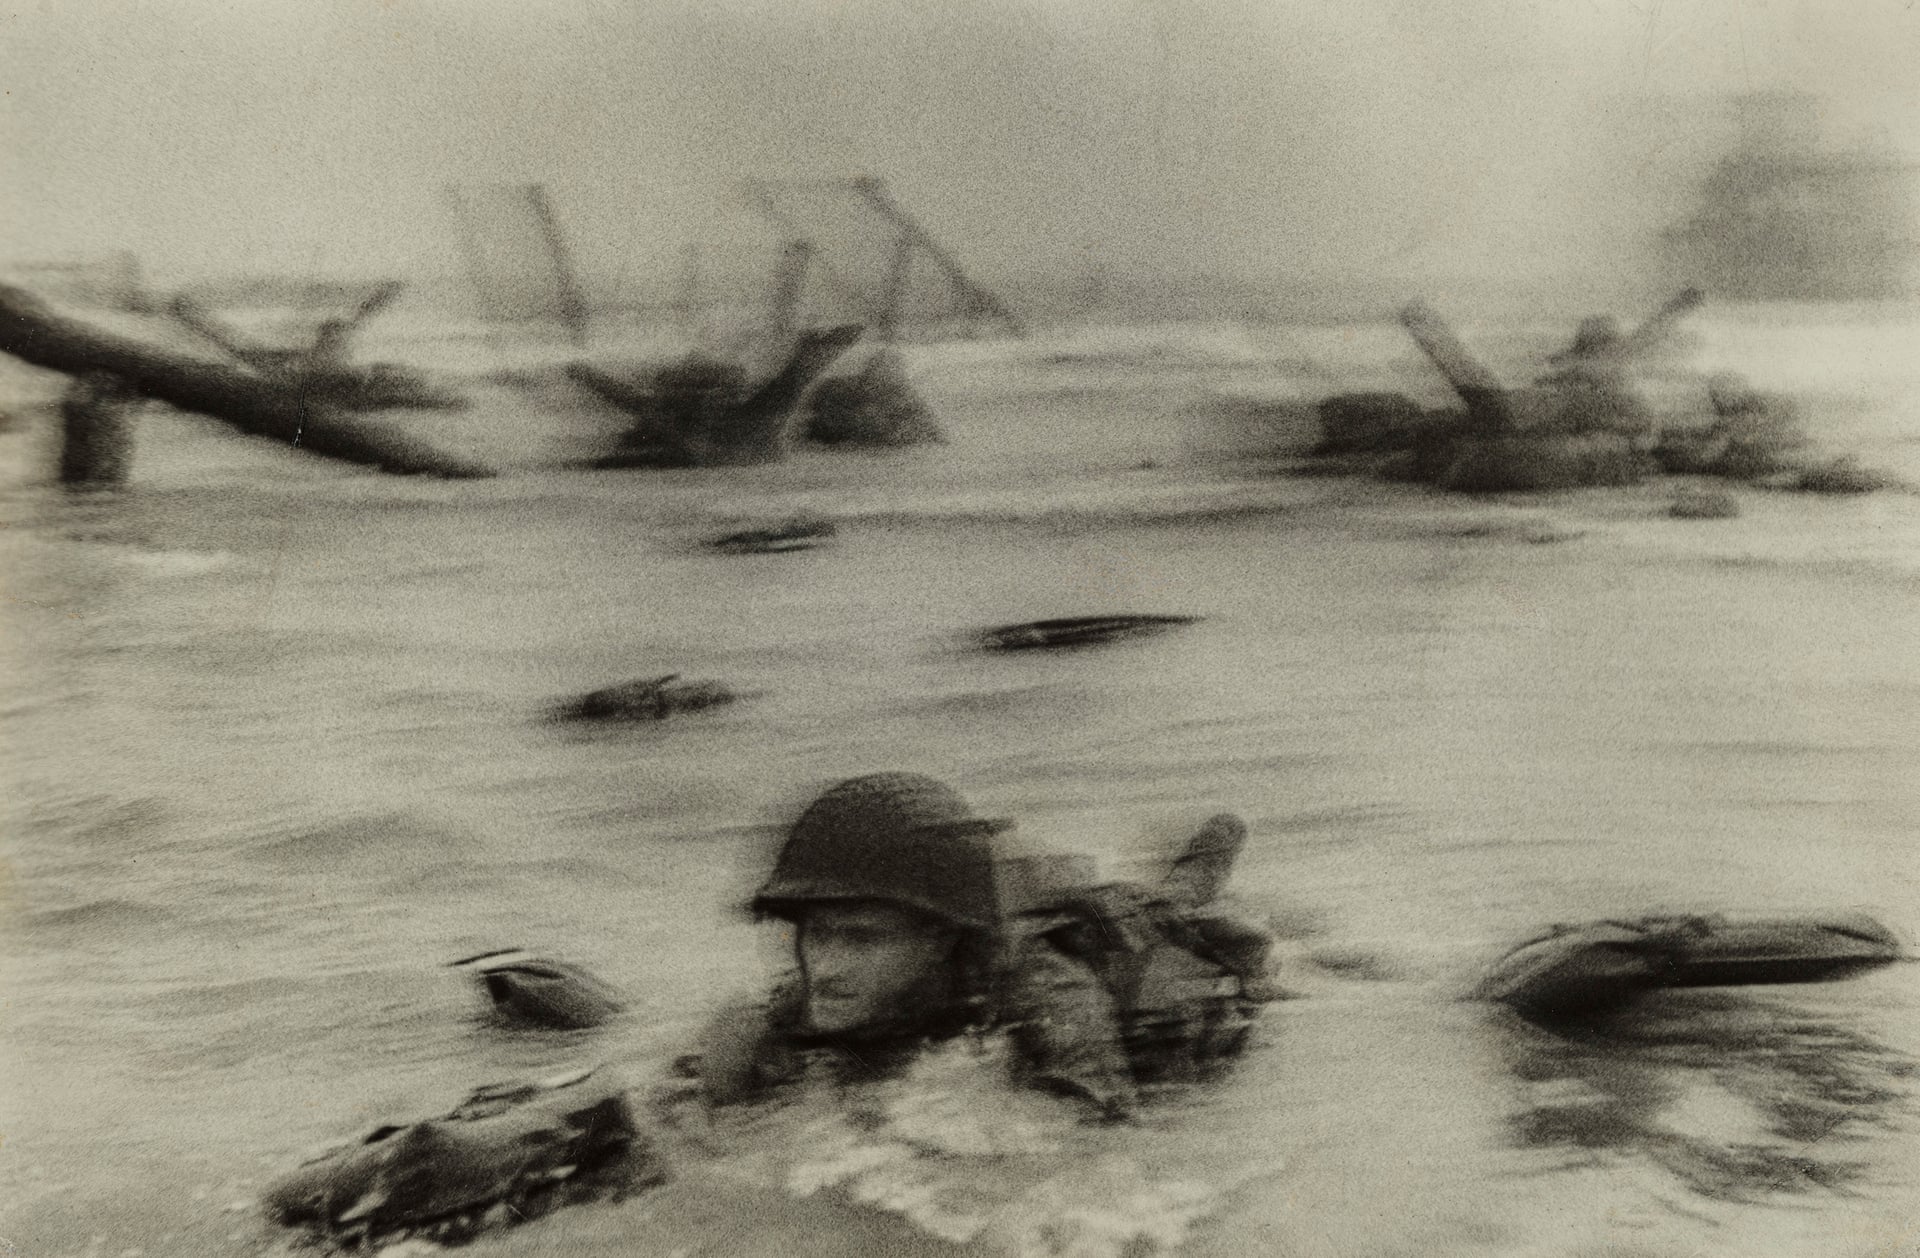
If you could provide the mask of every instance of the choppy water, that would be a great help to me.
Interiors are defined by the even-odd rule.
[[[1283,980],[1303,997],[1269,1009],[1262,1046],[1214,1093],[1171,1099],[1131,1130],[1078,1129],[956,1059],[874,1099],[886,1122],[857,1129],[821,1105],[747,1120],[660,1193],[561,1213],[480,1247],[526,1253],[1103,1253],[1853,1255],[1915,1253],[1920,1169],[1906,1055],[1920,1050],[1920,971],[1905,965],[1832,986],[1672,1000],[1651,1033],[1553,1043],[1457,997],[1478,966],[1537,923],[1663,909],[1863,909],[1920,939],[1920,497],[1820,500],[1745,490],[1738,521],[1668,520],[1669,486],[1472,503],[1396,487],[1251,474],[1242,461],[1279,403],[1358,386],[1433,388],[1391,327],[1311,330],[1167,328],[927,350],[916,365],[954,441],[901,456],[804,456],[774,469],[595,474],[555,468],[615,425],[558,391],[486,386],[476,411],[417,420],[438,439],[507,464],[501,480],[443,485],[339,470],[163,414],[145,420],[133,493],[69,499],[41,484],[44,424],[0,432],[6,560],[5,1108],[0,1113],[0,1233],[20,1254],[255,1253],[279,1242],[243,1202],[303,1148],[381,1120],[442,1110],[479,1082],[602,1058],[646,1080],[717,1002],[761,981],[778,951],[733,909],[767,857],[767,830],[826,779],[892,766],[939,773],[1043,843],[1099,851],[1110,866],[1226,807],[1253,826],[1235,889],[1284,930]],[[1820,437],[1877,465],[1920,474],[1914,323],[1753,312],[1704,325],[1702,354],[1800,394]],[[578,960],[635,995],[630,1017],[599,1037],[508,1036],[473,1022],[473,997],[441,963],[508,944]],[[581,732],[540,719],[557,697],[667,671],[725,680],[754,698],[654,727]],[[1203,615],[1188,631],[1064,658],[968,652],[966,630],[1004,621],[1117,609]],[[842,521],[832,545],[795,555],[723,557],[698,543],[737,522],[804,510]],[[1553,347],[1558,330],[1473,329],[1502,364]],[[398,351],[479,372],[505,350],[442,338]]]

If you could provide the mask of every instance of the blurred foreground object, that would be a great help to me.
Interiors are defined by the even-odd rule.
[[[535,1218],[561,1205],[611,1196],[663,1182],[666,1175],[637,1127],[624,1092],[612,1076],[589,1071],[543,1081],[482,1087],[444,1117],[377,1129],[359,1143],[331,1149],[270,1186],[262,1199],[268,1215],[283,1225],[304,1227],[341,1246],[373,1246],[408,1235],[439,1242],[458,1242],[486,1229]]]
[[[1904,959],[1900,942],[1885,926],[1863,914],[1839,916],[1738,920],[1721,917],[1658,917],[1554,926],[1547,934],[1520,945],[1496,963],[1476,991],[1476,998],[1502,1003],[1535,1017],[1573,1016],[1621,1005],[1653,989],[1818,982],[1842,979]]]
[[[480,954],[450,964],[470,974],[482,987],[496,1012],[507,1021],[534,1026],[562,1029],[585,1029],[601,1025],[624,1007],[618,991],[578,966],[538,957],[516,948]]]

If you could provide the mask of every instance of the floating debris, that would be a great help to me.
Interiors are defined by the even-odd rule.
[[[1201,617],[1177,615],[1127,614],[1042,620],[990,628],[980,635],[981,645],[987,649],[1004,651],[1079,647],[1094,645],[1165,632],[1176,627],[1198,623]]]
[[[783,553],[814,548],[823,541],[836,535],[837,527],[830,521],[797,517],[763,528],[731,533],[713,540],[710,544],[716,549],[735,554],[768,553]]]
[[[741,696],[721,682],[712,680],[680,681],[678,673],[655,678],[633,681],[597,690],[560,706],[554,713],[555,720],[662,720],[672,715],[703,710],[737,701]]]
[[[490,1000],[494,1011],[507,1021],[556,1029],[584,1029],[599,1026],[625,1007],[617,990],[577,966],[542,958],[516,948],[480,954],[451,963],[451,967],[465,970],[477,980]]]

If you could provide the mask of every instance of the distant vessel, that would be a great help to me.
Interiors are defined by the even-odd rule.
[[[1839,149],[1823,145],[1815,97],[1783,93],[1743,96],[1734,102],[1739,135],[1732,151],[1715,164],[1701,188],[1698,209],[1689,220],[1665,233],[1665,243],[1682,272],[1717,296],[1737,300],[1888,300],[1913,293],[1911,268],[1916,252],[1914,164],[1883,148]]]

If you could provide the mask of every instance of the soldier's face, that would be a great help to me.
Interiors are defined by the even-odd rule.
[[[849,1032],[907,1015],[936,988],[957,940],[954,932],[923,916],[889,905],[876,903],[820,904],[809,908],[798,923],[797,951],[806,983],[808,1023],[815,1032],[830,1034]]]

